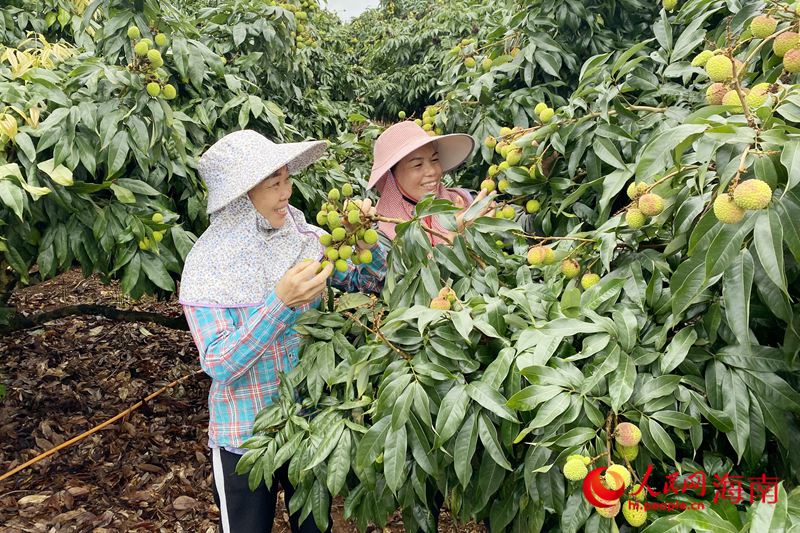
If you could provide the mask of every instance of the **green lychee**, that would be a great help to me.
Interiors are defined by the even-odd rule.
[[[155,82],[149,82],[146,86],[147,93],[152,97],[158,97],[161,91],[161,88],[159,84]]]
[[[547,104],[543,102],[538,102],[540,103],[537,103],[534,109],[534,113],[538,116],[541,115],[542,111],[543,111],[548,108]]]
[[[494,191],[496,187],[494,180],[490,179],[486,179],[481,182],[480,187],[481,190],[486,190],[484,191],[490,192]]]
[[[616,442],[616,449],[618,453],[621,457],[629,462],[635,460],[638,455],[639,451],[639,445],[631,446],[624,446]]]
[[[354,191],[352,185],[349,183],[345,183],[342,187],[341,191],[342,195],[343,196],[347,198],[352,196]]]
[[[370,250],[362,250],[359,254],[359,259],[361,263],[367,264],[372,262],[373,258],[373,256]]]
[[[770,93],[769,92],[771,85],[768,83],[761,83],[754,86],[747,94],[745,98],[748,105],[749,109],[753,110],[762,106],[766,103]]]
[[[628,487],[632,480],[631,474],[624,466],[617,464],[613,464],[607,468],[604,474],[604,479],[607,486],[613,490],[617,489],[621,486]]]
[[[563,468],[564,475],[568,480],[577,481],[584,479],[588,473],[587,467],[581,459],[573,459],[566,462]]]
[[[539,116],[541,122],[545,124],[550,122],[553,118],[555,114],[555,111],[551,108],[548,107],[541,112]]]
[[[406,112],[402,110],[398,112],[398,117],[400,120],[404,120],[406,117]]]
[[[177,97],[177,91],[174,86],[170,84],[166,84],[162,90],[162,94],[166,100],[171,100]]]
[[[161,231],[154,231],[153,233],[153,237],[156,242],[159,243],[163,240],[163,235],[165,234]]]
[[[646,222],[646,218],[644,214],[637,208],[628,208],[625,215],[625,220],[629,227],[633,229],[638,229],[644,226]]]
[[[502,180],[499,180],[497,186],[498,192],[503,193],[505,192],[510,184],[508,180],[504,179],[500,179]]]
[[[490,149],[494,149],[497,143],[497,139],[490,135],[486,137],[484,141],[484,145]]]
[[[526,212],[532,214],[538,212],[540,209],[540,202],[535,199],[531,199],[526,202]]]
[[[796,48],[792,48],[785,53],[783,59],[783,65],[785,70],[790,73],[795,73],[800,72],[800,49]]]
[[[475,59],[472,57],[468,57],[464,60],[464,64],[467,68],[471,68],[470,69],[475,67],[476,63]]]
[[[673,11],[676,7],[678,2],[677,0],[662,0],[662,5],[665,10],[669,12]]]
[[[334,188],[329,191],[328,195],[328,199],[332,202],[339,200],[341,196],[340,191],[336,188]]]
[[[757,210],[764,209],[769,204],[772,194],[772,190],[766,182],[758,179],[751,179],[737,184],[733,193],[734,201],[740,208],[748,210]]]
[[[451,309],[451,304],[448,299],[437,296],[431,300],[429,307],[433,309],[446,311]]]
[[[704,50],[697,55],[692,61],[691,65],[694,67],[704,67],[708,60],[715,55],[713,51],[709,50]]]
[[[737,112],[742,111],[743,107],[739,95],[737,91],[732,89],[727,92],[723,98],[722,103],[724,105],[732,107],[732,111]]]
[[[597,284],[600,280],[600,276],[595,273],[588,273],[581,277],[581,285],[584,289],[588,289],[593,286]]]
[[[773,42],[773,51],[775,55],[782,58],[789,50],[800,47],[800,34],[790,31],[778,35]]]
[[[641,440],[641,430],[635,424],[628,422],[623,422],[618,424],[614,435],[617,442],[624,446],[633,446],[638,445]]]
[[[522,150],[519,148],[513,148],[509,150],[506,156],[506,161],[509,166],[515,166],[521,161],[522,155]]]
[[[346,272],[348,268],[347,261],[343,259],[339,259],[335,261],[334,266],[337,271],[342,272]]]
[[[142,40],[137,43],[134,47],[134,52],[137,56],[141,57],[145,57],[147,55],[149,48],[146,42]]]
[[[532,247],[528,250],[527,257],[528,263],[532,266],[540,266],[545,264],[547,253],[548,248],[543,246],[538,245]]]
[[[566,278],[571,279],[577,276],[580,272],[580,264],[573,259],[566,259],[561,262],[560,268],[562,273]]]
[[[352,256],[353,252],[353,248],[349,245],[343,245],[338,249],[339,257],[342,259],[346,260],[348,259]]]
[[[486,71],[490,70],[493,64],[493,63],[492,59],[487,57],[482,60],[481,65],[482,70]]]
[[[722,104],[723,99],[725,95],[728,91],[728,88],[722,83],[717,82],[710,85],[706,91],[706,101],[711,105],[718,105]]]
[[[164,218],[163,214],[159,213],[154,213],[151,218],[152,221],[159,224],[163,222]]]
[[[624,517],[629,524],[634,527],[640,527],[647,521],[647,511],[644,505],[628,499],[622,507],[622,512]]]
[[[657,216],[664,210],[664,201],[659,195],[652,193],[648,193],[641,196],[638,201],[638,208],[645,216]]]
[[[740,207],[731,199],[730,195],[726,193],[721,193],[715,200],[713,206],[713,211],[716,218],[721,222],[728,224],[735,224],[741,221],[745,215],[745,210]]]
[[[777,27],[778,21],[770,16],[764,15],[758,15],[751,21],[750,28],[751,32],[754,37],[761,39],[767,38],[774,33]]]
[[[139,28],[135,26],[130,26],[127,31],[127,37],[133,40],[138,39],[142,36],[141,35]]]
[[[640,483],[635,483],[631,488],[629,497],[638,502],[644,502],[646,499],[647,489],[643,488]]]
[[[729,80],[733,77],[733,63],[729,57],[722,55],[716,55],[713,57],[709,58],[705,66],[706,71],[711,80],[715,82],[721,82]]]
[[[378,239],[378,234],[376,230],[370,228],[365,231],[363,239],[364,242],[370,245],[377,243]]]
[[[597,513],[605,518],[611,518],[615,517],[619,513],[621,506],[619,500],[616,500],[612,506],[608,507],[595,507]]]
[[[319,241],[323,246],[327,247],[331,245],[332,243],[332,237],[331,235],[326,233],[321,235],[320,234]]]
[[[331,234],[334,242],[338,242],[342,241],[346,238],[347,234],[345,228],[341,227],[337,227],[332,230]]]

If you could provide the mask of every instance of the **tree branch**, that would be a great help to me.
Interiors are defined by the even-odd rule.
[[[58,308],[27,317],[18,313],[12,316],[7,327],[0,328],[0,336],[4,336],[14,332],[35,327],[54,320],[76,315],[93,315],[100,316],[121,322],[151,322],[174,329],[188,331],[188,325],[184,316],[171,317],[157,313],[125,310],[103,305],[85,304],[78,304]]]

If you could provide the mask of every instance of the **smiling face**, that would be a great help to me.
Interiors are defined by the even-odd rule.
[[[285,165],[248,191],[248,196],[259,213],[270,222],[273,228],[281,228],[285,222],[288,211],[289,200],[292,193],[292,184],[288,169]]]
[[[442,168],[439,158],[438,150],[435,143],[430,143],[412,152],[398,162],[394,168],[393,172],[401,189],[414,200],[418,201],[425,195],[436,191],[443,176]]]

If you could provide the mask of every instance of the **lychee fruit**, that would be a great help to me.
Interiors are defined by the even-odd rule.
[[[733,64],[730,58],[724,55],[716,55],[713,57],[709,58],[705,66],[706,71],[711,80],[715,82],[721,82],[729,80],[733,77]]]
[[[446,298],[438,297],[433,298],[430,304],[430,309],[443,310],[450,310],[451,306],[450,302]]]
[[[170,84],[166,84],[162,89],[162,93],[163,97],[167,100],[171,100],[177,97],[177,91],[174,86]]]
[[[541,112],[539,116],[541,122],[545,124],[550,122],[554,116],[555,115],[555,111],[551,108],[548,107]]]
[[[154,38],[155,44],[158,46],[163,47],[167,45],[168,41],[167,36],[163,33],[158,33]]]
[[[734,201],[739,208],[750,210],[756,210],[763,209],[769,204],[772,194],[772,190],[766,182],[758,179],[751,179],[738,184],[733,193]]]
[[[470,69],[475,67],[476,63],[475,59],[472,57],[468,57],[464,60],[464,64],[467,68],[471,68]]]
[[[678,1],[676,0],[662,0],[662,5],[664,9],[665,10],[669,12],[673,11],[677,6]]]
[[[567,457],[567,462],[576,459],[581,461],[587,466],[591,464],[592,460],[590,457],[578,454],[574,454]]]
[[[486,71],[490,70],[493,64],[493,63],[492,59],[487,57],[482,60],[481,65],[482,70]]]
[[[577,276],[580,272],[580,264],[573,259],[566,259],[561,262],[560,268],[562,273],[566,278],[571,279]]]
[[[619,455],[624,459],[630,462],[635,460],[638,455],[639,451],[639,445],[631,446],[624,446],[616,442],[616,449]]]
[[[697,55],[691,62],[691,66],[696,67],[704,67],[708,60],[715,55],[713,51],[709,50],[704,50]]]
[[[581,285],[584,289],[588,289],[597,284],[600,280],[600,276],[595,273],[588,273],[581,277]]]
[[[504,179],[500,179],[502,180],[499,180],[497,186],[498,192],[503,193],[505,192],[510,184],[508,180]]]
[[[364,242],[370,245],[374,245],[378,240],[378,234],[376,230],[370,228],[365,231],[363,238]]]
[[[715,200],[713,206],[713,211],[716,218],[721,222],[728,224],[735,224],[741,221],[745,215],[745,210],[740,207],[731,199],[730,195],[726,193],[721,193]]]
[[[664,210],[664,201],[659,195],[652,193],[648,193],[641,196],[638,201],[638,207],[642,214],[649,216],[657,216]]]
[[[777,27],[778,21],[770,16],[764,15],[760,15],[751,20],[750,29],[753,36],[760,39],[763,39],[768,37],[774,33]]]
[[[521,161],[522,155],[522,150],[519,148],[513,148],[507,152],[505,159],[509,166],[515,166]]]
[[[539,266],[545,264],[548,251],[549,250],[552,252],[548,247],[538,245],[540,246],[534,246],[530,248],[527,254],[527,259],[528,263],[532,266]]]
[[[751,110],[759,108],[765,104],[769,95],[770,83],[761,83],[754,86],[747,94],[745,98],[748,106]]]
[[[637,502],[628,499],[622,507],[622,512],[624,517],[629,524],[634,527],[639,527],[645,523],[647,519],[647,511],[644,506]]]
[[[148,52],[149,48],[146,42],[143,40],[137,43],[134,47],[134,52],[137,56],[142,57],[146,56]]]
[[[491,135],[486,137],[484,141],[484,145],[491,149],[494,149],[497,143],[497,139]]]
[[[156,223],[161,223],[165,220],[163,214],[159,213],[154,213],[151,218],[152,221]]]
[[[404,120],[406,117],[406,112],[403,110],[402,110],[398,112],[398,117],[400,120]]]
[[[532,214],[538,212],[540,209],[540,202],[535,199],[531,199],[526,202],[526,212]]]
[[[343,259],[339,259],[334,262],[334,267],[337,271],[342,272],[343,272],[347,271],[348,265],[347,266],[347,261]]]
[[[742,111],[743,108],[741,100],[737,91],[735,90],[730,90],[723,96],[722,104],[728,106],[732,106],[732,111]]]
[[[800,72],[800,49],[794,48],[786,52],[783,58],[783,65],[785,70],[790,73],[795,73]]]
[[[706,91],[706,101],[711,105],[718,105],[722,104],[723,99],[725,95],[728,91],[728,88],[722,83],[717,82],[710,85]]]
[[[141,37],[141,34],[139,28],[135,26],[130,26],[127,31],[127,36],[131,39],[137,39]]]
[[[444,287],[439,292],[437,296],[445,299],[452,303],[456,301],[457,297],[456,293],[452,288]]]
[[[646,222],[646,218],[644,214],[637,208],[628,208],[625,215],[625,220],[629,227],[633,229],[638,229],[644,226]]]
[[[548,108],[547,104],[543,102],[538,102],[540,103],[537,103],[534,109],[534,113],[538,116],[542,113],[542,111]]]
[[[368,264],[372,262],[373,258],[372,252],[369,250],[362,250],[358,255],[360,262],[364,264]]]
[[[629,493],[629,497],[638,502],[642,502],[646,501],[647,489],[642,488],[641,484],[637,483],[631,487]]]
[[[161,88],[159,84],[155,82],[149,82],[146,86],[147,93],[152,97],[158,97],[161,92]]]
[[[481,182],[480,187],[481,190],[486,190],[484,191],[490,192],[494,191],[496,187],[495,181],[490,179],[486,179]]]
[[[628,487],[632,480],[630,472],[624,466],[617,464],[613,464],[607,468],[604,474],[604,479],[607,486],[613,490],[620,488],[620,486]]]
[[[584,479],[588,474],[588,470],[582,459],[573,459],[566,462],[563,468],[563,472],[566,478],[572,481],[578,481]]]
[[[775,55],[782,58],[790,50],[799,46],[800,46],[800,34],[790,31],[778,35],[773,42],[773,51]]]
[[[331,231],[332,238],[334,242],[340,242],[346,239],[346,232],[345,228],[341,227],[336,227]]]
[[[635,424],[628,422],[623,422],[617,425],[615,433],[615,438],[617,442],[624,446],[637,446],[641,440],[641,430]]]
[[[620,508],[621,508],[619,500],[616,500],[612,506],[608,507],[595,507],[598,514],[606,518],[612,518],[619,514]]]

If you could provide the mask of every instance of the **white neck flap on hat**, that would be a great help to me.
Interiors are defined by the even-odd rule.
[[[289,205],[285,224],[276,230],[258,211],[246,194],[211,215],[210,225],[196,242],[187,257],[182,274],[179,300],[181,304],[195,306],[236,307],[261,305],[287,270],[305,258],[319,260],[325,250],[318,240],[323,230],[307,223],[302,212]]]

